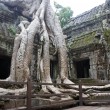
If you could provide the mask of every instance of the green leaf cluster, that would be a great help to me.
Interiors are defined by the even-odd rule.
[[[56,14],[59,18],[61,25],[61,27],[64,27],[66,25],[73,15],[73,12],[70,7],[64,7],[60,5],[55,2],[54,1],[54,5],[57,11],[56,10]]]
[[[16,35],[16,28],[12,26],[11,25],[8,29],[8,30],[12,35]]]

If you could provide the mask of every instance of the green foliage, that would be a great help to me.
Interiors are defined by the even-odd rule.
[[[16,28],[11,26],[11,27],[8,28],[9,33],[13,34],[11,35],[16,35]]]
[[[60,5],[55,2],[54,1],[54,5],[57,10],[56,13],[59,18],[61,25],[61,27],[64,27],[66,25],[73,15],[73,12],[70,7],[64,7]]]
[[[104,29],[104,36],[109,37],[110,37],[110,29]]]

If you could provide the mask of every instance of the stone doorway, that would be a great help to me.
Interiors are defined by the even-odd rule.
[[[9,77],[10,73],[11,59],[11,57],[5,56],[0,56],[0,79],[5,79]]]
[[[56,61],[50,61],[50,75],[52,80],[55,81],[56,77],[57,79],[58,73],[58,62]]]
[[[76,61],[74,62],[76,69],[76,74],[77,78],[89,78],[90,76],[89,70],[90,68],[90,60],[89,59],[85,59],[80,61]]]

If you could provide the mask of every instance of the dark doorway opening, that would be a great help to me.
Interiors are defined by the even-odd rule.
[[[89,78],[90,76],[89,75],[90,63],[89,59],[85,59],[87,60],[76,61],[75,63],[77,74],[77,78]]]
[[[10,73],[10,68],[11,62],[11,58],[6,56],[0,56],[0,79],[5,79],[9,77]]]
[[[52,80],[55,81],[56,77],[57,79],[58,69],[58,62],[56,61],[50,61],[50,75]]]

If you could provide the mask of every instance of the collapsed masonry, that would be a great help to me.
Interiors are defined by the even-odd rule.
[[[110,78],[110,55],[109,51],[110,47],[110,41],[109,43],[110,37],[110,1],[108,0],[105,3],[86,12],[72,19],[68,24],[68,25],[64,27],[64,33],[68,35],[67,39],[67,43],[69,50],[68,54],[69,54],[70,59],[69,64],[69,76],[74,79],[75,78],[88,78],[104,80],[109,80]],[[15,11],[17,7],[14,8],[8,7],[2,3],[0,3],[0,75],[0,79],[6,79],[9,75],[10,68],[11,62],[11,58],[13,45],[15,34],[20,31],[19,30],[18,25],[22,19],[27,19],[27,18],[20,15],[19,11]],[[51,70],[51,76],[53,79],[57,77],[58,70],[59,69],[55,66],[57,62],[55,57],[52,57],[51,60],[51,66],[50,64]],[[37,60],[33,54],[32,66],[34,66],[37,64]],[[32,70],[31,68],[31,74],[34,76],[38,75],[36,71],[38,71],[36,69]],[[35,46],[34,53],[36,53],[36,47],[38,47],[38,38],[37,40],[36,38],[34,48]],[[49,49],[54,50],[52,47]]]

